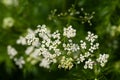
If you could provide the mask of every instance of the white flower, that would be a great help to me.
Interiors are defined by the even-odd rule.
[[[59,39],[55,39],[57,40],[52,41],[50,46],[51,46],[52,49],[56,49],[57,47],[61,42]]]
[[[88,57],[91,55],[90,52],[85,52],[85,55],[83,56]]]
[[[33,30],[29,29],[28,28],[28,33],[25,37],[27,41],[27,44],[29,45],[33,44],[32,43],[35,39],[35,34]]]
[[[3,19],[3,28],[9,28],[13,27],[14,23],[15,23],[14,19],[11,17],[7,17]]]
[[[35,33],[39,35],[40,39],[41,37],[42,39],[47,41],[47,39],[49,39],[51,37],[50,30],[46,28],[46,25],[41,25],[43,26],[39,25],[37,26],[38,28],[39,29],[35,30]]]
[[[43,59],[42,59],[41,63],[39,65],[40,67],[49,68],[50,68],[50,64],[51,62],[45,58]]]
[[[54,49],[55,54],[58,56],[60,56],[62,54],[60,50],[61,49]]]
[[[60,34],[58,30],[56,31],[52,34],[53,39],[54,38],[55,40],[55,38],[60,39]]]
[[[63,36],[66,36],[68,38],[75,37],[76,35],[76,30],[72,28],[71,24],[68,28],[64,28],[64,31]]]
[[[51,39],[48,39],[45,44],[48,48],[52,42]]]
[[[102,54],[104,55],[100,54],[99,57],[98,59],[97,57],[97,62],[99,62],[102,67],[104,67],[106,62],[108,61],[109,55],[107,54]]]
[[[81,53],[79,57],[78,58],[76,57],[78,56],[74,56],[78,59],[77,60],[77,64],[80,64],[81,61],[82,63],[85,59],[85,55],[84,57]]]
[[[82,63],[85,59],[85,58],[81,53],[80,55],[80,60]]]
[[[70,70],[73,66],[73,62],[72,64],[73,60],[72,58],[66,58],[64,55],[60,61],[60,65],[59,63],[58,68],[60,68],[69,69]]]
[[[84,69],[90,68],[88,69],[93,69],[94,60],[93,62],[91,59],[87,59],[89,60],[85,62]]]
[[[18,40],[15,42],[18,44],[26,45],[27,44],[26,39],[22,36],[20,36]]]
[[[34,47],[32,46],[28,47],[27,48],[25,51],[26,55],[29,55],[34,49]]]
[[[65,44],[64,42],[63,45],[64,50],[70,51],[74,52],[80,50],[79,45],[72,42],[72,40],[69,40],[69,43]]]
[[[95,50],[99,48],[99,43],[94,43],[96,44],[91,45],[89,49],[89,50],[92,54],[94,51]]]
[[[88,36],[86,37],[86,41],[87,40],[93,43],[98,37],[99,36],[95,35],[92,33],[88,31]]]
[[[7,48],[8,55],[9,55],[11,59],[15,57],[17,55],[17,51],[15,50],[16,49],[11,46],[9,44]]]
[[[37,59],[38,58],[40,53],[40,49],[34,49],[34,50],[30,55],[30,57]]]
[[[79,41],[82,43],[80,45],[82,49],[86,49],[86,42],[83,42],[83,40]]]
[[[15,63],[20,69],[24,67],[22,66],[26,63],[25,62],[23,58],[24,57],[20,57],[20,58],[17,59],[17,58],[14,59]]]
[[[32,46],[38,47],[40,45],[39,38],[34,38],[34,41],[32,42]]]

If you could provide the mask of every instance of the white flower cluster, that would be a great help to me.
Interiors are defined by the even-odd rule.
[[[7,49],[8,51],[7,50],[9,57],[10,55],[10,58],[14,60],[15,64],[20,68],[24,67],[23,66],[24,63],[25,65],[25,62],[23,58],[24,57],[17,58],[15,57],[18,53],[15,48],[11,47],[13,46],[8,45]]]
[[[76,30],[72,28],[72,26],[67,27],[69,28],[64,28],[64,33],[62,34],[68,38],[75,37],[76,35]]]
[[[95,52],[98,48],[99,50],[99,43],[96,43],[96,38],[97,40],[98,36],[93,34],[94,33],[88,32],[88,36],[84,39],[86,40],[80,40],[80,43],[77,43],[73,42],[72,38],[76,36],[76,30],[72,28],[71,24],[69,27],[63,29],[63,34],[60,33],[59,30],[54,31],[56,32],[51,33],[49,29],[47,29],[46,25],[38,25],[36,30],[34,30],[28,29],[27,35],[23,37],[24,36],[20,36],[18,40],[16,41],[18,45],[19,44],[27,46],[26,50],[25,51],[25,60],[23,60],[24,56],[23,57],[18,59],[14,58],[15,63],[21,68],[24,63],[25,65],[25,61],[26,61],[31,63],[33,65],[37,63],[39,63],[39,65],[40,67],[49,68],[53,65],[50,64],[54,64],[58,66],[58,68],[70,69],[73,68],[74,64],[79,64],[79,66],[82,62],[84,65],[83,64],[84,69],[93,69],[94,67],[94,65],[99,65],[102,67],[104,66],[108,59],[109,55],[107,54],[100,54],[99,58]],[[8,53],[11,59],[17,55],[17,51],[13,48],[9,46],[8,47]]]
[[[70,58],[66,58],[64,55],[60,61],[60,65],[59,63],[58,68],[62,68],[69,69],[70,70],[73,66],[73,62],[72,64],[73,60],[70,56]]]
[[[83,42],[83,40],[79,41],[82,43],[80,45],[82,49],[86,49],[86,42]]]
[[[63,45],[64,50],[67,50],[69,52],[74,52],[79,50],[80,48],[78,44],[73,43],[71,39],[67,42],[70,42],[66,44],[64,42]]]
[[[88,32],[88,35],[85,39],[90,42],[90,45],[89,52],[93,53],[94,51],[95,50],[99,48],[99,43],[95,43],[94,45],[95,40],[99,37],[98,36],[93,34],[94,33]]]
[[[15,20],[11,17],[5,17],[3,20],[3,26],[2,24],[3,28],[7,29],[5,28],[9,28],[13,27],[13,26],[15,22]]]
[[[108,54],[100,54],[98,59],[97,60],[100,64],[103,68],[104,67],[106,62],[107,62],[107,60],[109,56]]]
[[[91,59],[87,59],[89,60],[85,62],[84,68],[87,69],[88,68],[93,69],[94,60],[93,62]]]
[[[25,63],[24,59],[22,58],[24,57],[19,57],[21,58],[16,58],[14,59],[16,66],[17,64],[19,68],[22,68]]]
[[[98,37],[99,36],[92,34],[94,33],[88,32],[88,37],[87,35],[86,40],[90,41],[92,44]]]
[[[10,55],[11,60],[12,59],[17,55],[17,51],[11,46],[9,44],[7,48],[8,52],[7,50],[9,57]]]

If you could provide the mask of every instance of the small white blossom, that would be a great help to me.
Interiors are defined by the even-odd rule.
[[[86,49],[86,42],[83,42],[83,40],[79,41],[82,43],[80,45],[82,49]]]
[[[86,37],[86,41],[87,40],[93,43],[98,37],[99,36],[92,34],[94,33],[88,32],[88,36]]]
[[[49,47],[52,42],[51,39],[49,39],[46,41],[45,42],[46,47]]]
[[[70,70],[73,66],[73,62],[72,64],[73,60],[72,58],[66,58],[64,55],[60,61],[60,65],[59,63],[58,68],[60,68],[69,69]]]
[[[37,27],[39,28],[36,30],[35,29],[35,33],[39,35],[39,37],[43,38],[42,39],[47,41],[51,36],[50,31],[50,30],[46,28],[46,25],[41,25],[43,26],[38,25]]]
[[[91,60],[91,59],[87,59],[89,60],[85,62],[84,69],[90,68],[88,69],[93,69],[94,61]]]
[[[28,28],[28,33],[25,37],[27,41],[27,44],[29,45],[33,44],[32,43],[35,39],[35,34],[33,30],[29,29]]]
[[[77,64],[79,64],[85,60],[85,55],[84,57],[81,53],[80,55],[77,59]]]
[[[54,49],[55,54],[58,56],[60,56],[62,54],[60,50],[61,49]]]
[[[34,50],[30,55],[31,57],[37,59],[39,57],[40,49],[34,49]]]
[[[57,39],[53,41],[51,41],[51,46],[50,44],[49,50],[54,49],[58,48],[56,47],[62,42],[58,39]]]
[[[56,58],[55,60],[56,55],[55,54],[51,54],[48,49],[44,48],[40,48],[40,54],[38,55],[42,55],[42,57],[50,61],[51,62],[56,63]]]
[[[34,38],[34,41],[32,42],[32,46],[38,47],[40,45],[39,38]]]
[[[74,52],[80,50],[79,45],[72,42],[72,40],[69,40],[69,43],[65,44],[64,42],[63,45],[64,50],[70,51]]]
[[[55,38],[60,39],[60,34],[58,30],[52,34],[52,36],[55,40]]]
[[[90,46],[89,50],[92,54],[94,51],[95,50],[99,48],[99,43],[97,43],[95,44]]]
[[[27,44],[26,39],[22,36],[20,36],[18,40],[15,42],[18,44],[26,45]]]
[[[71,24],[68,28],[64,28],[64,31],[63,36],[66,36],[68,38],[75,37],[76,35],[76,30],[72,28]]]
[[[16,58],[14,59],[15,63],[20,69],[24,67],[23,66],[25,63],[24,59],[22,58],[24,57],[19,57],[21,58]]]
[[[44,58],[45,59],[42,59],[41,63],[39,65],[40,67],[49,68],[50,68],[50,63],[52,63],[48,60]]]
[[[85,59],[85,58],[81,53],[80,55],[80,60],[82,63]]]
[[[88,57],[91,55],[90,52],[85,52],[85,55],[83,56]]]
[[[107,54],[102,54],[104,55],[100,54],[99,57],[98,59],[97,57],[97,62],[99,62],[102,67],[104,67],[106,62],[108,61],[109,55]]]
[[[15,50],[16,49],[11,46],[9,44],[7,48],[8,55],[9,55],[11,59],[15,57],[17,55],[17,51]]]
[[[5,17],[3,20],[3,28],[9,28],[13,27],[13,26],[15,22],[13,18],[11,17]]]
[[[26,55],[29,55],[34,49],[34,47],[32,46],[28,47],[27,48],[25,51]]]

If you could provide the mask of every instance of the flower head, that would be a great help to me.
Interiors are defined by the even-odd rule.
[[[73,60],[72,58],[66,58],[64,55],[60,61],[60,65],[59,63],[58,68],[62,68],[69,69],[70,70],[73,66],[73,62],[72,64]]]
[[[94,33],[88,32],[88,36],[85,39],[87,40],[80,40],[80,42],[79,43],[75,43],[73,39],[71,38],[76,36],[76,30],[72,28],[72,26],[67,27],[69,28],[64,28],[63,33],[63,37],[61,34],[58,30],[52,33],[50,31],[46,26],[47,25],[38,25],[36,30],[34,30],[28,29],[28,32],[26,36],[19,36],[21,37],[17,40],[17,44],[22,44],[23,46],[26,45],[27,49],[26,47],[25,53],[27,57],[28,58],[24,60],[24,56],[21,57],[23,58],[16,58],[17,52],[15,49],[10,46],[8,46],[8,53],[10,57],[11,58],[13,59],[14,58],[15,63],[20,67],[18,68],[22,68],[23,64],[25,64],[25,60],[26,60],[32,64],[33,65],[37,63],[39,63],[39,65],[40,67],[49,68],[51,67],[51,64],[53,64],[57,63],[58,68],[60,68],[69,69],[69,70],[73,68],[74,64],[75,63],[81,65],[83,65],[84,69],[91,69],[95,68],[93,66],[98,64],[99,65],[103,67],[107,61],[107,60],[109,56],[108,54],[100,54],[98,58],[96,60],[97,54],[93,52],[98,49],[99,49],[99,42],[98,44],[95,40],[99,37],[98,36],[93,34]],[[67,39],[68,40],[62,41],[64,39],[64,35]],[[84,64],[81,64],[82,63]]]
[[[90,68],[88,69],[93,69],[94,61],[93,62],[90,58],[89,60],[85,62],[84,69]]]
[[[107,54],[100,54],[98,58],[97,57],[97,62],[99,62],[102,68],[103,66],[104,68],[106,61],[107,63],[107,61],[109,57],[109,55]]]
[[[7,49],[8,55],[9,55],[11,59],[15,57],[17,54],[17,53],[16,49],[9,45],[8,45]]]
[[[11,17],[5,17],[3,20],[3,28],[9,28],[13,27],[13,26],[15,22],[13,18]]]
[[[21,58],[16,58],[14,59],[15,63],[20,69],[24,67],[23,66],[25,63],[24,59],[22,58],[24,57],[19,57]]]
[[[62,34],[68,38],[75,37],[76,35],[76,30],[72,28],[71,24],[68,28],[64,28],[64,33]]]

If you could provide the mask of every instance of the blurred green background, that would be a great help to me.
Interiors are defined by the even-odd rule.
[[[76,68],[69,71],[65,70],[61,70],[57,69],[53,70],[47,70],[36,65],[37,66],[29,66],[29,65],[23,69],[19,69],[9,57],[7,53],[7,46],[10,45],[20,48],[19,50],[24,50],[24,48],[23,47],[19,47],[16,45],[16,41],[19,37],[21,35],[26,32],[27,28],[30,28],[35,29],[38,24],[43,25],[41,24],[45,24],[49,26],[51,30],[60,29],[64,27],[68,24],[70,24],[74,26],[82,35],[79,36],[84,37],[84,33],[88,32],[86,31],[91,31],[97,34],[98,34],[99,38],[100,48],[101,52],[104,52],[110,55],[110,58],[108,63],[103,70],[99,76],[99,80],[120,80],[120,29],[120,0],[49,0],[0,0],[0,80],[51,80],[94,80],[90,77],[95,75],[89,74],[91,75],[85,75],[91,73],[91,71],[83,72],[85,71],[80,70],[80,68]],[[57,14],[63,12],[63,13],[67,11],[73,5],[74,5],[76,10],[80,11],[83,7],[85,12],[90,13],[95,12],[94,17],[91,21],[92,25],[91,27],[86,21],[83,25],[77,16],[73,17],[78,19],[79,20],[70,19],[67,17],[63,17],[63,19],[62,19],[58,17],[54,16],[52,20],[49,20],[49,15],[51,14],[51,10],[57,9],[56,15]],[[11,22],[8,21],[9,25],[6,24],[7,20],[13,21]]]

